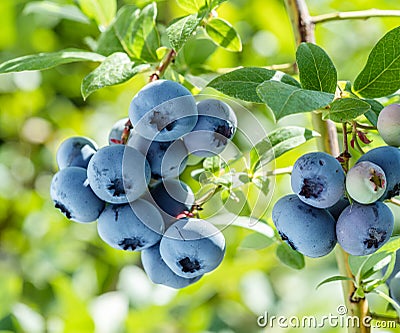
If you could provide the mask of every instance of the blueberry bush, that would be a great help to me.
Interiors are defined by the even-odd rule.
[[[325,325],[326,332],[372,332],[383,328],[395,331],[400,321],[399,219],[400,193],[400,7],[389,0],[376,2],[377,10],[350,3],[336,5],[335,1],[188,0],[158,1],[134,0],[19,1],[3,0],[4,29],[10,36],[0,38],[1,55],[0,72],[0,190],[0,268],[0,331],[9,332],[255,332],[278,328],[272,321],[260,326],[260,320],[273,316],[324,316],[336,312],[357,318],[359,325]],[[292,326],[287,327],[308,332],[310,327]]]

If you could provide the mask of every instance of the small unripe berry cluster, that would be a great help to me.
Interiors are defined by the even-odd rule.
[[[99,149],[92,140],[82,137],[72,137],[62,143],[57,152],[57,161],[60,171],[54,175],[50,189],[52,200],[66,217],[77,222],[84,223],[96,221],[99,237],[113,248],[129,251],[142,251],[142,261],[144,269],[153,282],[180,289],[197,281],[204,274],[213,270],[221,263],[225,252],[225,239],[221,232],[209,222],[195,218],[191,210],[195,203],[192,189],[177,178],[185,170],[187,154],[194,154],[203,157],[221,153],[236,132],[236,117],[229,105],[217,99],[207,99],[197,103],[191,93],[181,85],[172,81],[160,80],[148,84],[133,97],[129,110],[129,119],[124,119],[114,124],[109,134],[109,145]]]

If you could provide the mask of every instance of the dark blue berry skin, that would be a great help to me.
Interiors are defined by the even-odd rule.
[[[177,178],[184,170],[186,166],[188,152],[182,140],[180,139],[169,142],[151,141],[144,138],[135,132],[129,140],[128,145],[140,151],[146,158],[151,168],[151,176],[153,179],[168,178]]]
[[[209,157],[220,153],[224,150],[228,143],[228,140],[232,139],[236,130],[237,122],[236,115],[230,106],[224,102],[216,99],[207,99],[199,102],[197,105],[199,115],[196,125],[191,132],[183,137],[184,142],[190,153],[202,157]]]
[[[273,208],[272,217],[274,223],[283,240],[287,242],[293,249],[308,257],[316,258],[326,255],[332,251],[336,244],[335,221],[331,214],[327,210],[315,208],[304,203],[295,195],[286,195],[277,201]]]
[[[83,137],[70,137],[61,143],[57,151],[56,158],[59,169],[63,169],[67,167],[74,166],[79,167],[86,168],[92,156],[96,153],[97,149],[97,145],[91,140],[87,138]]]
[[[104,209],[105,203],[97,197],[87,183],[87,177],[85,168],[75,167],[69,167],[59,171],[54,175],[51,183],[50,194],[56,208],[60,209],[63,214],[69,219],[74,221],[83,223],[88,222],[92,222],[96,220]]]
[[[145,271],[152,282],[156,284],[160,284],[176,289],[180,289],[188,286],[199,280],[203,276],[199,276],[192,278],[186,278],[176,275],[166,264],[162,258],[160,252],[159,247],[159,243],[155,245],[142,251],[141,256],[142,264]]]
[[[387,183],[386,190],[380,199],[382,201],[385,199],[389,199],[400,194],[400,151],[398,148],[389,146],[382,146],[371,150],[359,158],[358,162],[365,161],[369,161],[381,167],[385,174]]]
[[[121,204],[136,200],[139,197],[147,190],[147,185],[150,179],[151,171],[147,161],[141,153],[133,148],[123,145],[114,145],[101,148],[93,157],[88,166],[87,172],[89,183],[91,187],[98,197],[107,202],[117,204]]]
[[[336,230],[338,242],[344,250],[350,254],[359,256],[371,254],[375,252],[388,241],[392,233],[394,224],[394,218],[390,208],[383,203],[379,201],[369,205],[364,205],[355,203],[344,209],[337,222]]]
[[[142,199],[138,199],[132,203],[123,205],[108,205],[99,217],[97,226],[99,235],[103,241],[112,247],[117,249],[129,251],[139,251],[152,246],[160,241],[164,228],[164,224],[161,216],[157,209],[148,202]]]
[[[322,152],[314,152],[303,155],[295,162],[291,177],[291,185],[293,190],[303,202],[317,208],[327,208],[332,206],[338,202],[343,197],[345,188],[345,175],[339,162],[332,156]]]
[[[160,251],[162,259],[175,274],[187,278],[194,278],[200,276],[217,268],[223,259],[225,251],[225,239],[221,232],[212,224],[203,220],[192,218],[179,220],[169,227],[162,238],[160,244]]]
[[[163,216],[166,227],[168,227],[175,222],[178,215],[185,211],[189,211],[194,203],[194,195],[190,187],[180,180],[174,179],[167,179],[160,182],[150,190],[150,197]]]
[[[181,137],[193,129],[197,121],[197,110],[195,100],[190,91],[178,83],[167,80],[158,80],[148,84],[135,95],[131,102],[129,110],[129,117],[136,131],[148,140],[165,141],[172,141]]]
[[[331,213],[331,214],[334,218],[336,222],[342,212],[350,203],[348,199],[346,198],[341,198],[336,204],[326,209]]]

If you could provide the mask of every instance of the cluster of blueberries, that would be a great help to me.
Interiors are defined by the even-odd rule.
[[[228,104],[216,99],[206,99],[197,103],[191,93],[179,83],[166,80],[158,80],[148,84],[133,97],[129,110],[129,117],[114,124],[109,135],[109,145],[99,149],[93,141],[84,137],[72,137],[62,142],[57,152],[57,163],[60,170],[53,176],[50,192],[55,205],[69,219],[82,223],[97,221],[97,228],[100,238],[114,248],[129,251],[141,251],[142,264],[149,278],[155,283],[162,284],[175,288],[183,288],[200,279],[204,274],[213,270],[221,263],[225,252],[225,240],[220,230],[207,221],[195,218],[191,210],[195,203],[192,189],[177,178],[185,168],[188,154],[206,157],[221,153],[235,133],[237,122],[235,114]]]
[[[294,165],[291,177],[291,187],[295,194],[288,195],[278,200],[273,209],[272,218],[281,237],[285,241],[294,249],[309,257],[320,257],[330,253],[338,242],[348,254],[360,256],[373,253],[389,240],[394,226],[394,217],[390,209],[383,201],[392,198],[400,194],[400,150],[394,146],[383,146],[373,149],[362,155],[346,175],[337,159],[323,152],[313,152],[301,156]],[[391,139],[394,133],[400,141],[400,127],[387,136],[387,140],[400,145],[399,141],[395,142]],[[398,116],[400,115],[400,107],[396,105]]]

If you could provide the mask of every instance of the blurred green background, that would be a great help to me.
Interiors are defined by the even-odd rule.
[[[320,281],[337,273],[334,253],[321,259],[306,260],[306,269],[297,271],[284,266],[276,259],[273,246],[260,250],[242,249],[239,243],[252,232],[232,226],[223,231],[227,240],[226,258],[218,269],[184,290],[177,291],[152,284],[142,270],[139,253],[126,253],[110,248],[98,238],[95,224],[79,224],[68,221],[54,208],[49,196],[49,186],[52,175],[56,172],[55,153],[61,141],[69,136],[81,135],[93,138],[102,146],[106,144],[109,129],[114,122],[126,116],[130,100],[146,82],[147,76],[137,76],[126,84],[100,90],[84,101],[80,94],[80,80],[94,68],[94,64],[76,63],[43,72],[28,72],[0,75],[0,332],[105,332],[152,332],[156,333],[195,332],[242,333],[263,332],[345,332],[344,328],[291,329],[259,328],[256,318],[268,311],[269,315],[310,316],[337,315],[337,308],[343,303],[340,283],[335,283],[315,289]],[[241,66],[264,66],[294,62],[295,47],[290,25],[282,0],[230,0],[218,9],[219,16],[230,21],[239,31],[243,44],[243,52],[238,54],[218,49],[205,63],[210,70]],[[88,49],[86,35],[96,39],[100,33],[95,25],[60,20],[49,15],[23,14],[26,0],[0,0],[0,62],[31,53],[55,51],[69,47]],[[364,64],[371,48],[386,31],[400,24],[400,18],[374,18],[369,20],[330,22],[317,27],[317,41],[333,59],[341,80],[353,80]],[[376,8],[385,9],[400,9],[398,0],[343,1],[335,0],[308,0],[310,11],[313,15],[331,12]],[[309,117],[304,115],[289,116],[275,125],[266,107],[246,106],[268,130],[290,124],[311,128]],[[186,14],[172,1],[160,1],[158,21],[166,25],[173,18]],[[316,148],[315,139],[276,160],[277,167],[291,166],[297,157]],[[289,176],[279,176],[272,201],[290,192]],[[371,298],[371,305],[375,311],[384,312],[386,304]],[[375,145],[383,144],[378,137],[372,136]],[[395,212],[398,226],[400,214],[391,206]],[[118,1],[120,5],[136,1]],[[270,218],[270,205],[265,217]]]

